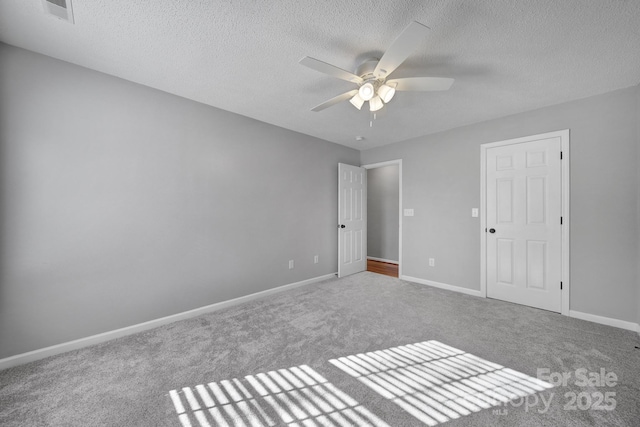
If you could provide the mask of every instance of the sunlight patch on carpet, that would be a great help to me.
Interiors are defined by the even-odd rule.
[[[414,417],[430,427],[489,408],[504,404],[552,388],[551,384],[483,359],[433,340],[329,360],[333,365],[356,379],[383,397],[392,401]]]
[[[278,425],[286,425],[291,427],[314,426],[340,427],[345,426],[363,426],[390,427],[348,395],[336,387],[314,370],[304,364],[300,366],[246,376],[242,381],[237,378],[171,390],[169,395],[182,427],[209,427],[213,426],[230,427],[270,427]]]

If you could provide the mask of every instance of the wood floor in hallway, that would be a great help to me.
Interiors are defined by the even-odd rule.
[[[368,259],[367,262],[367,271],[390,276],[398,278],[398,265],[396,264]]]

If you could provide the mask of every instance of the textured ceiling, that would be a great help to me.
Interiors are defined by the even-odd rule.
[[[346,0],[308,1],[292,0],[73,0],[75,26],[44,14],[41,0],[1,0],[0,5],[0,41],[11,44],[282,127],[359,149],[363,149],[640,84],[640,0],[488,0],[482,1],[430,0]],[[352,83],[331,78],[298,64],[299,59],[308,55],[353,72],[363,58],[381,55],[402,30],[413,20],[432,28],[417,51],[391,75],[395,77],[419,76],[452,77],[457,80],[448,92],[399,92],[370,125],[371,112],[355,110],[347,101],[318,113],[309,110],[317,104],[355,87]]]

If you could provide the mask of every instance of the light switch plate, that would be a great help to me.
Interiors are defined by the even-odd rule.
[[[472,208],[472,217],[478,217],[479,215],[479,209],[477,208]]]

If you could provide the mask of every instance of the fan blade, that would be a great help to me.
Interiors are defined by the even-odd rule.
[[[386,84],[392,86],[395,84],[395,89],[398,91],[441,91],[448,90],[454,82],[453,78],[422,77],[413,77],[409,78],[391,79],[386,81]]]
[[[315,107],[311,111],[317,112],[325,109],[341,102],[349,99],[355,95],[359,91],[356,89],[350,91],[337,96]]]
[[[362,78],[354,74],[342,69],[332,65],[316,59],[307,56],[301,59],[299,63],[305,66],[325,74],[344,80],[352,82],[358,84],[363,82]]]
[[[391,74],[400,64],[406,60],[408,56],[416,50],[419,44],[425,37],[429,28],[419,23],[414,21],[399,35],[383,55],[376,67],[373,73],[376,78],[385,77]]]

